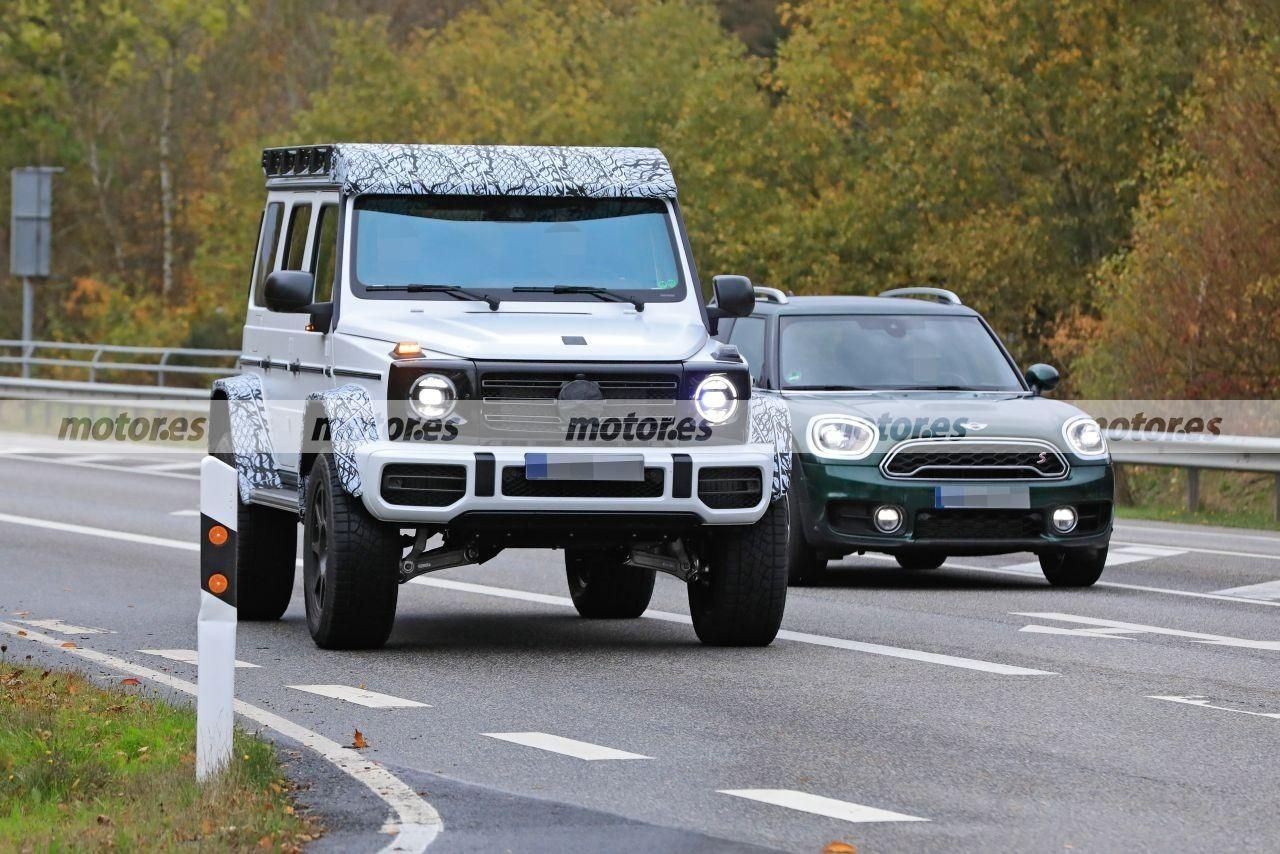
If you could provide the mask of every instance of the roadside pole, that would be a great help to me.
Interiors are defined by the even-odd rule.
[[[236,568],[238,489],[236,470],[213,456],[205,456],[201,465],[201,602],[198,619],[198,670],[196,776],[202,782],[210,779],[226,766],[232,755],[234,679],[237,616],[236,599]]]
[[[50,277],[51,243],[52,230],[51,218],[52,175],[62,171],[60,167],[22,167],[11,170],[10,273],[22,280],[22,350],[21,377],[30,377],[30,362],[33,337],[34,297],[32,278],[44,279]]]

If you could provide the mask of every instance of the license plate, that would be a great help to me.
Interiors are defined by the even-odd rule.
[[[935,508],[996,509],[1030,509],[1030,489],[1026,486],[996,485],[948,485],[935,487]]]
[[[604,455],[580,454],[525,453],[525,476],[527,480],[615,481],[634,481],[639,482],[644,480],[644,459],[642,455]]]

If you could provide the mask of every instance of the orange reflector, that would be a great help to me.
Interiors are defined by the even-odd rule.
[[[412,358],[421,356],[422,352],[421,344],[415,342],[398,342],[393,349],[392,355],[397,358]]]
[[[208,584],[210,592],[216,595],[220,595],[226,591],[228,586],[228,581],[226,577],[218,572],[210,576]]]
[[[226,543],[229,535],[227,529],[220,525],[215,525],[210,528],[208,535],[209,542],[216,546],[220,546]]]

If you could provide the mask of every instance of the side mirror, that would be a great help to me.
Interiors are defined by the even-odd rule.
[[[1057,386],[1060,376],[1056,368],[1041,362],[1030,366],[1026,371],[1024,376],[1027,382],[1037,394],[1042,392],[1049,391]]]
[[[721,275],[713,278],[713,303],[707,307],[708,315],[711,322],[711,335],[718,334],[718,320],[724,317],[747,317],[753,312],[755,305],[755,293],[751,282],[746,276],[732,275]]]
[[[279,312],[298,313],[305,310],[311,305],[314,288],[314,276],[310,272],[294,270],[280,270],[269,274],[264,285],[266,306],[273,311]]]

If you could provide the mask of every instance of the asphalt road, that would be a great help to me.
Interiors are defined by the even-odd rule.
[[[1122,522],[1103,583],[1086,591],[1053,591],[1024,556],[958,559],[932,572],[907,572],[872,556],[846,560],[826,587],[790,591],[783,638],[767,649],[710,649],[694,638],[682,584],[660,575],[650,617],[631,621],[584,621],[569,607],[559,552],[509,551],[486,565],[432,574],[402,588],[396,628],[386,649],[359,653],[320,652],[307,635],[300,592],[280,624],[240,624],[237,676],[238,697],[345,745],[358,727],[371,745],[363,754],[395,771],[434,805],[445,825],[429,851],[741,851],[759,848],[813,853],[837,839],[860,851],[1260,851],[1280,847],[1280,666],[1280,535]],[[196,667],[141,650],[194,650],[198,591],[196,458],[116,459],[14,453],[0,442],[0,619],[193,681]],[[319,848],[377,851],[387,810],[370,794],[285,739],[293,773],[312,783],[304,795],[334,831]],[[374,709],[299,685],[361,689],[424,705]],[[51,647],[8,638],[9,654],[95,670]]]

